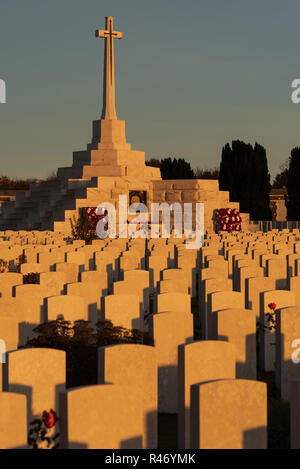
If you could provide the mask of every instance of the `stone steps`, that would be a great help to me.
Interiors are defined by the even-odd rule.
[[[98,180],[84,179],[73,179],[66,181],[57,179],[56,181],[47,181],[39,183],[32,183],[30,189],[27,193],[20,194],[15,202],[8,202],[4,204],[0,216],[0,228],[5,228],[14,230],[18,229],[46,229],[53,230],[55,222],[64,226],[68,225],[69,231],[70,219],[78,211],[77,201],[82,201],[87,199],[87,187],[97,187]]]

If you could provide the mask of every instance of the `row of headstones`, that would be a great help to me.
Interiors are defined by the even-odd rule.
[[[277,230],[273,230],[266,233],[261,232],[251,233],[247,232],[235,233],[223,233],[215,234],[207,232],[206,231],[205,238],[206,243],[211,245],[220,241],[224,241],[242,244],[249,242],[269,242],[273,240],[283,243],[283,249],[286,242],[292,239],[299,240],[299,230],[294,229],[292,230],[283,230],[279,232]],[[4,246],[25,245],[62,245],[69,244],[72,240],[65,233],[44,231],[46,232],[34,231],[5,231],[0,233],[0,245]],[[184,238],[174,239],[171,232],[171,237],[167,239],[162,239],[165,243],[178,242],[183,242]],[[93,241],[93,244],[103,244],[103,241],[116,241],[114,240],[109,239],[105,240],[97,240]],[[73,244],[77,243],[77,241],[73,241]],[[279,245],[279,250],[282,248]],[[157,239],[161,241],[161,238]]]
[[[149,283],[148,272],[123,272],[124,281],[114,283],[114,272],[109,263],[109,259],[115,260],[116,252],[110,253],[93,252],[96,256],[96,265],[100,269],[96,271],[88,271],[88,265],[80,264],[87,260],[82,258],[87,253],[77,252],[67,252],[67,260],[76,262],[54,263],[55,272],[41,272],[39,276],[39,285],[22,285],[22,275],[9,273],[0,275],[0,288],[2,299],[2,311],[12,316],[14,309],[23,310],[25,314],[30,309],[31,318],[25,317],[31,324],[37,324],[39,317],[41,321],[55,319],[64,312],[65,319],[88,319],[94,321],[100,320],[101,301],[108,291],[119,294],[135,293],[135,298],[120,298],[114,297],[108,298],[106,310],[113,316],[118,308],[118,304],[122,304],[124,309],[131,309],[135,319],[139,316],[138,311],[142,309],[148,312]],[[40,264],[27,263],[22,265],[22,273],[34,270],[47,270]],[[19,308],[18,301],[12,299],[12,295],[17,299],[23,302],[27,300],[30,304]],[[59,260],[51,253],[41,253],[40,256],[44,255],[52,258],[51,262]],[[124,318],[127,327],[131,326],[130,319]],[[8,300],[9,304],[3,302],[3,298]],[[32,298],[36,308],[32,308]],[[77,282],[79,272],[80,282]],[[66,293],[67,297],[62,294]]]
[[[71,252],[67,253],[68,261],[76,262],[81,270],[88,268],[91,260],[91,254],[94,254],[96,258],[96,268],[102,269],[100,268],[107,263],[107,255],[109,250],[102,252],[94,252],[94,248],[90,246],[81,249],[82,252]],[[55,258],[54,253],[40,253],[41,261],[44,261],[39,264],[29,263],[22,265],[22,272],[24,273],[35,270],[36,271],[40,271],[47,270],[51,261],[53,266],[53,261],[61,261],[62,257]],[[181,247],[183,252],[179,252],[178,263],[182,269],[186,268],[185,273],[188,279],[191,275],[191,282],[189,280],[188,291],[195,290],[195,279],[194,270],[192,267],[192,273],[188,272],[193,264],[193,259],[191,255],[187,256],[183,250],[184,246]],[[152,255],[149,259],[149,269],[151,274],[156,276],[155,284],[157,284],[161,270],[167,267],[166,257],[162,256]],[[129,269],[143,267],[138,263],[133,265],[132,262],[137,262],[137,260],[130,249],[127,251],[122,253],[122,257],[119,259],[122,264],[122,261],[131,263],[132,265],[125,266],[123,271]],[[215,266],[221,271],[220,266],[217,259],[212,259],[211,262]],[[208,269],[208,270],[202,273],[202,275],[213,276],[213,271]],[[48,256],[48,265],[45,266],[46,261],[45,256]],[[195,253],[191,253],[195,258]],[[63,255],[60,251],[59,256]],[[246,271],[243,275],[247,275]],[[183,286],[184,290],[185,292],[185,286]],[[34,254],[36,257],[36,252]]]
[[[263,275],[276,278],[278,285],[281,280],[286,285],[286,279],[298,273],[299,253],[294,253],[286,256],[267,253],[263,254],[262,247],[260,250],[252,249],[252,252],[245,254],[242,249],[232,248],[225,250],[225,259],[214,249],[209,247],[205,248],[209,254],[205,257],[210,258],[210,268],[215,269],[219,267],[228,271],[229,277],[233,278],[234,288],[240,289],[242,268],[246,267],[256,271],[258,276]],[[56,263],[65,262],[78,264],[80,270],[101,268],[107,258],[112,257],[112,248],[97,251],[97,246],[84,246],[76,248],[72,245],[62,247],[50,249],[43,245],[40,249],[30,248],[22,250],[26,256],[27,262],[21,266],[21,273],[53,271]],[[118,266],[113,266],[114,270],[118,268],[119,278],[125,270],[140,268],[148,268],[151,272],[153,277],[152,281],[155,285],[159,279],[159,272],[165,268],[188,268],[197,267],[198,251],[187,251],[184,245],[177,247],[176,252],[171,255],[172,246],[165,246],[153,250],[147,260],[143,249],[129,249],[122,252],[117,246],[114,261],[118,261]],[[6,254],[0,257],[11,262],[22,252],[20,248],[6,249]],[[221,261],[224,260],[228,261],[228,265]]]
[[[45,231],[16,231],[9,230],[0,232],[0,245],[5,246],[9,246],[18,245],[22,246],[29,245],[33,245],[37,246],[42,245],[64,245],[72,243],[75,244],[74,239],[73,241],[69,234],[61,232]],[[104,239],[97,239],[93,241],[93,244],[102,244],[107,241],[116,241],[113,239],[108,238]],[[171,238],[165,242],[172,242],[174,238],[176,242],[181,242],[180,240],[173,237],[173,233],[171,231]],[[161,228],[156,235],[160,236],[162,233]],[[134,241],[140,238],[130,238]],[[118,242],[121,238],[117,239]]]
[[[35,248],[33,253],[28,252],[28,256],[34,256],[32,260],[38,256],[39,263],[30,262],[22,266],[22,273],[26,273],[30,271],[44,271],[53,268],[55,263],[63,261],[70,263],[76,262],[80,270],[89,269],[91,261],[95,268],[100,269],[107,264],[107,256],[112,249],[107,249],[101,252],[95,252],[95,247],[91,246],[86,246],[75,252],[63,252],[74,249],[71,245],[57,252],[42,252],[37,254]],[[184,270],[186,275],[189,280],[188,290],[195,297],[195,275],[193,265],[195,265],[195,259],[197,256],[197,252],[187,252],[183,246],[178,246],[182,248],[179,252],[177,262],[178,266]],[[157,285],[161,270],[171,266],[167,264],[169,260],[176,261],[164,255],[157,255],[157,250],[162,248],[154,245],[154,250],[148,261],[150,274],[155,278],[155,282],[151,278],[151,283]],[[121,273],[118,274],[120,278],[125,270],[144,267],[140,262],[142,260],[132,254],[138,252],[135,247],[134,252],[130,249],[127,251],[123,252],[119,260]],[[251,260],[236,259],[239,264],[238,268],[245,276],[248,273],[244,271],[250,268],[243,270],[243,263],[249,264]],[[221,259],[217,259],[211,258],[212,267],[219,269]],[[214,275],[212,269],[202,273],[202,275]],[[230,250],[227,254],[233,258],[234,254]],[[259,276],[260,269],[252,265],[256,270]],[[230,276],[230,263],[229,261],[229,278]],[[241,284],[240,278],[236,283]],[[270,264],[268,268],[270,276]],[[112,269],[113,271],[115,266],[113,264]],[[114,257],[113,262],[117,261]],[[163,246],[163,249],[167,247]]]
[[[10,273],[0,275],[0,289],[3,296],[0,300],[0,324],[1,338],[6,341],[8,349],[13,349],[20,345],[25,345],[27,337],[32,337],[32,329],[38,324],[59,318],[72,321],[81,320],[89,320],[94,323],[105,319],[110,320],[116,325],[131,329],[147,330],[146,319],[150,312],[149,289],[149,272],[140,270],[133,270],[124,272],[124,280],[113,284],[113,294],[107,296],[106,277],[103,273],[96,271],[81,272],[80,282],[75,282],[74,278],[67,280],[74,280],[71,284],[66,281],[66,272],[56,272],[40,273],[39,278],[40,285],[32,284],[20,285],[23,275]],[[164,293],[156,296],[155,309],[157,313],[170,310],[186,312],[190,313],[190,296],[186,294],[174,293]],[[168,269],[163,274],[165,279],[160,283],[169,285],[173,282],[172,278],[175,273],[175,286],[178,279],[176,270]],[[71,271],[72,264],[62,264],[61,268],[68,267],[68,274],[75,274],[76,270]]]
[[[176,384],[177,372],[177,351],[178,345],[186,340],[192,340],[193,331],[193,327],[191,315],[182,313],[190,306],[182,306],[179,300],[181,294],[173,295],[168,299],[173,301],[173,308],[177,308],[180,310],[176,312],[169,312],[161,314],[157,314],[151,317],[151,325],[155,341],[155,347],[160,351],[159,355],[161,363],[159,377],[159,406],[161,410],[169,412],[176,407],[176,399],[171,400],[170,395]],[[166,301],[168,294],[158,296],[158,305],[161,300],[165,300],[165,306],[162,306],[162,310],[168,311],[170,307],[170,301]],[[189,305],[187,294],[181,296],[185,301],[186,305]],[[180,336],[183,332],[185,337]]]
[[[21,266],[22,273],[47,270],[51,262],[57,273],[40,273],[40,284],[47,288],[43,289],[32,286],[22,287],[18,285],[20,281],[15,273],[15,278],[10,274],[6,275],[10,282],[2,274],[2,284],[6,284],[6,291],[14,289],[16,297],[20,296],[24,299],[28,296],[40,297],[38,303],[38,308],[44,321],[48,311],[48,319],[54,319],[52,311],[59,313],[62,310],[67,311],[69,316],[65,319],[79,319],[77,311],[82,310],[81,302],[71,296],[83,296],[85,300],[85,319],[99,320],[99,276],[94,273],[87,274],[84,270],[90,268],[91,254],[94,258],[96,268],[108,277],[108,284],[103,286],[100,297],[105,295],[105,290],[111,293],[121,294],[136,293],[139,298],[130,298],[124,303],[125,298],[108,298],[106,310],[111,314],[112,319],[117,312],[119,304],[125,310],[130,308],[136,319],[137,309],[148,312],[149,292],[153,290],[153,276],[157,275],[160,279],[161,270],[168,265],[165,257],[152,254],[149,258],[150,281],[146,280],[148,273],[142,271],[138,276],[130,275],[126,270],[135,267],[142,268],[141,263],[129,266],[124,265],[121,274],[124,280],[120,282],[116,281],[120,276],[120,272],[114,270],[116,260],[123,261],[130,261],[140,259],[145,249],[145,244],[132,241],[133,246],[129,246],[128,251],[121,251],[122,257],[116,259],[120,252],[120,245],[116,247],[109,247],[102,251],[97,251],[95,246],[86,246],[77,251],[69,251],[73,246],[68,246],[60,250],[65,252],[45,252],[49,249],[45,246],[42,250],[35,248],[23,250],[30,261],[38,259],[40,263],[27,262]],[[160,292],[179,291],[189,291],[190,289],[182,275],[177,276],[178,272],[169,270],[160,283]],[[61,277],[62,272],[68,274],[67,282],[73,282],[66,287],[68,298],[49,298],[46,305],[41,304],[45,298],[62,292],[64,281]],[[125,317],[124,312],[122,318],[124,327],[138,327],[137,322]],[[82,279],[89,281],[89,285],[78,283],[75,263],[78,267]],[[149,248],[153,252],[160,247],[156,243],[149,243]],[[61,262],[53,264],[54,261],[64,260],[60,257],[56,257],[57,254],[66,256],[66,264]],[[141,252],[141,256],[136,256],[137,252]],[[122,240],[123,248],[126,241]],[[93,277],[95,284],[91,283]],[[168,249],[172,251],[172,245]]]
[[[150,330],[155,342],[155,347],[159,350],[160,376],[160,395],[161,409],[166,412],[172,412],[174,408],[174,402],[170,397],[176,378],[177,348],[180,343],[193,340],[193,319],[189,313],[180,311],[167,311],[149,316]],[[227,340],[236,347],[237,367],[237,377],[255,379],[256,371],[255,328],[249,335],[249,324],[253,326],[245,317],[244,311],[232,308],[218,311],[218,340]],[[291,355],[294,351],[291,346],[294,340],[294,323],[297,318],[297,311],[292,308],[287,308],[280,311],[283,315],[282,328],[286,327],[286,333],[280,334],[276,331],[278,335],[276,351],[276,359],[280,366],[276,367],[276,377],[283,397],[289,400],[289,393],[288,384],[291,378],[299,377],[299,369],[297,362],[291,361]],[[163,310],[168,308],[170,303],[167,299],[166,295],[162,295],[161,300],[165,300],[166,306],[160,306]],[[175,304],[179,304],[180,294],[171,296],[174,302],[173,309]]]
[[[91,283],[90,296],[89,294],[89,290],[86,285],[82,285],[81,283],[72,283],[68,287],[69,298],[61,297],[63,298],[53,298],[49,299],[48,303],[50,304],[49,311],[50,309],[50,318],[54,319],[57,317],[51,317],[51,311],[57,312],[59,314],[60,311],[69,311],[70,317],[71,320],[71,316],[79,320],[78,314],[79,306],[83,303],[79,301],[78,302],[76,298],[72,298],[72,293],[76,297],[76,293],[81,293],[86,299],[86,305],[85,309],[89,308],[90,312],[90,318],[93,319],[93,317],[99,319],[97,316],[98,306],[97,301],[99,304],[99,294],[93,290],[93,287]],[[112,307],[107,306],[107,312],[111,309],[112,314],[118,314],[121,305],[126,312],[126,305],[124,306],[123,298],[113,297],[107,299],[108,306],[111,302]],[[20,295],[18,296],[26,297],[26,291],[31,297],[34,291],[36,297],[38,293],[36,286],[20,286],[15,289],[19,291]],[[177,273],[176,270],[167,270],[166,273],[170,277],[172,273],[176,275],[172,275],[173,279],[172,278],[167,278],[161,282],[162,286],[165,283],[166,286],[171,288],[170,284],[173,284],[173,290],[174,288],[174,277],[177,277]],[[116,288],[114,293],[121,293],[130,290],[130,282],[125,283],[119,282],[115,283]],[[137,298],[133,299],[129,297],[127,301],[128,309],[133,310],[131,304],[133,303],[137,306],[132,313],[136,316],[136,310],[138,309],[138,305],[141,306],[141,301],[137,300]],[[86,275],[86,280],[90,280],[93,276],[98,278],[99,283],[99,276],[93,272],[88,274],[86,272],[82,272],[82,276]],[[147,280],[142,279],[140,291],[140,297],[143,291],[148,289],[143,287],[147,285]],[[181,284],[185,284],[182,280],[181,272],[176,280],[175,278],[175,286]],[[131,318],[126,319],[126,324],[121,324],[125,327],[130,327]],[[136,280],[133,275],[131,285],[134,290],[136,284]],[[51,277],[51,274],[41,274],[41,277],[45,279]],[[58,293],[48,291],[41,296],[45,297],[47,295]],[[222,290],[224,289],[223,276],[221,280],[222,282]],[[62,265],[61,267],[72,267],[68,263],[66,266]],[[38,304],[38,308],[40,311],[42,305]],[[202,323],[205,324],[205,317]],[[207,284],[211,279],[207,279]],[[293,301],[289,303],[293,306]],[[95,306],[94,310],[90,311],[93,309],[92,306]],[[217,272],[221,272],[220,268]],[[94,299],[94,303],[90,302]],[[167,309],[172,309],[170,304],[170,307]],[[125,315],[123,315],[124,321],[125,319]],[[233,306],[236,303],[232,302]],[[74,281],[74,277],[73,279],[68,279]],[[94,298],[91,297],[94,295]],[[53,308],[50,306],[53,305]],[[60,282],[61,284],[64,282]],[[136,317],[133,319],[137,319]]]
[[[70,297],[71,298],[61,300],[61,298],[52,299],[51,301],[53,305],[56,312],[59,312],[60,308],[59,304],[60,306],[61,304],[61,310],[65,311],[68,310],[67,304],[72,302],[72,298]],[[119,298],[112,297],[109,301],[112,302],[114,311],[115,310],[115,315],[119,315],[120,307],[124,310],[124,302],[122,302],[123,297]],[[240,343],[239,348],[240,348],[242,352],[241,354],[244,361],[240,362],[243,363],[245,362],[245,351],[243,351],[244,346],[243,345],[246,336],[254,336],[254,331],[252,328],[252,333],[248,334],[246,333],[242,334],[242,333],[237,334],[237,338],[240,338]],[[253,365],[256,360],[256,358],[253,353],[252,356],[252,360],[251,358],[252,366],[252,370],[254,366],[255,365]],[[77,303],[76,298],[74,299],[73,300],[73,305],[77,307],[78,308],[78,304],[81,302]],[[130,297],[127,302],[128,306],[128,308],[131,308],[131,304],[132,302]],[[215,331],[207,338],[215,338],[216,332],[215,334]],[[229,306],[234,307],[232,306],[237,306],[237,305],[234,300]],[[220,304],[220,308],[224,308],[225,304],[226,303],[222,302]],[[227,317],[226,321],[225,322],[227,326],[231,323],[230,322]],[[171,304],[164,307],[167,309],[172,309]],[[250,343],[252,344],[252,349],[250,346],[250,350],[254,350],[253,343],[253,339]],[[214,328],[215,329],[216,320],[215,322],[215,319],[212,323]],[[29,290],[35,288],[32,286],[26,289]],[[222,334],[218,334],[219,337],[222,337]],[[68,309],[72,309],[70,305]],[[183,307],[179,306],[180,310]],[[233,318],[234,322],[236,318]],[[125,327],[128,327],[127,323]],[[180,305],[180,301],[178,304]],[[227,308],[228,310],[228,306],[227,304]],[[77,318],[78,320],[78,316],[77,314]],[[131,321],[131,317],[129,320]],[[132,322],[131,322],[131,326],[132,326]],[[220,269],[219,272],[221,271]],[[224,284],[223,287],[224,289]],[[224,293],[223,296],[224,298]],[[41,306],[40,304],[39,307]],[[112,313],[113,315],[113,310]],[[228,316],[228,311],[227,314]],[[249,333],[249,328],[248,331]],[[77,310],[78,313],[78,309]]]
[[[199,290],[200,310],[204,325],[204,338],[214,339],[224,323],[230,328],[228,318],[224,319],[227,314],[226,308],[238,306],[240,310],[241,316],[236,315],[236,323],[247,322],[249,318],[249,311],[244,310],[244,317],[240,308],[248,308],[256,313],[256,318],[266,330],[260,329],[260,350],[259,359],[261,368],[267,371],[276,371],[276,381],[284,400],[291,400],[290,381],[300,377],[299,362],[296,348],[300,342],[299,281],[298,273],[299,247],[299,239],[295,236],[300,233],[296,229],[294,233],[274,233],[258,234],[265,239],[264,243],[257,235],[235,236],[234,243],[221,246],[219,242],[215,240],[207,248],[207,257],[202,249],[206,264],[200,272]],[[275,330],[269,331],[265,313],[270,312],[268,305],[272,302],[276,304],[276,310],[277,322]],[[251,346],[251,342],[245,344],[246,354],[254,350],[254,339]],[[241,292],[243,296],[235,294],[231,292],[232,287]],[[209,254],[210,247],[216,251]],[[249,242],[249,238],[253,238],[253,243]],[[248,316],[245,322],[245,314]]]
[[[296,347],[300,337],[300,316],[298,296],[300,277],[296,276],[285,279],[290,290],[279,290],[277,279],[284,276],[280,268],[272,275],[269,269],[268,277],[263,276],[262,268],[243,266],[239,268],[241,277],[239,292],[232,291],[232,278],[230,278],[230,266],[239,261],[235,256],[235,252],[227,251],[227,259],[231,256],[233,263],[227,262],[223,259],[213,259],[209,254],[209,248],[204,248],[201,253],[208,266],[200,271],[200,277],[198,286],[199,304],[199,310],[202,326],[202,338],[207,339],[221,338],[225,330],[228,331],[225,335],[230,341],[235,342],[240,338],[240,354],[243,363],[251,364],[252,371],[256,363],[255,342],[255,323],[259,324],[259,349],[258,357],[260,368],[266,371],[275,371],[277,386],[281,391],[282,399],[290,400],[289,382],[293,379],[300,377],[300,370],[297,361]],[[275,303],[276,327],[270,331],[266,313],[270,313],[269,303]],[[234,316],[229,315],[230,308],[238,308]],[[249,264],[249,258],[244,262]],[[237,336],[234,340],[235,331]]]
[[[62,448],[157,448],[157,412],[162,412],[159,395],[162,366],[157,361],[160,351],[156,347],[128,344],[100,348],[98,354],[98,385],[65,390],[65,352],[51,349],[26,349],[7,353],[7,361],[3,366],[3,390],[0,394],[0,448],[17,448],[26,447],[26,437],[29,423],[40,416],[45,409],[55,409],[59,415],[60,444]],[[178,346],[177,380],[169,390],[169,399],[174,400],[174,412],[178,412],[178,447],[182,449],[247,448],[267,448],[267,401],[266,384],[255,381],[235,379],[235,348],[230,344],[220,341],[200,341]],[[300,430],[295,426],[294,431]]]
[[[82,268],[91,266],[95,267],[101,260],[102,254],[95,259],[96,246],[99,241],[101,246],[103,246],[102,241],[98,240],[93,242],[96,245],[88,246],[82,246],[81,241],[76,241],[72,244],[58,248],[50,248],[47,246],[43,246],[28,248],[23,251],[27,257],[27,265],[22,265],[22,273],[26,273],[30,271],[38,271],[53,270],[54,263],[66,261],[69,262],[75,262]],[[172,243],[166,244],[166,240],[151,240],[148,244],[153,243],[149,267],[153,272],[156,278],[160,269],[168,267],[174,267],[176,262],[175,258],[169,254],[172,248]],[[132,255],[133,251],[130,249],[122,253],[119,267],[121,271],[139,267],[146,259],[143,259],[144,251],[143,243],[139,243],[139,248],[135,247],[134,250],[135,255],[139,251],[141,254],[139,259]],[[258,250],[253,249],[252,253],[248,254],[248,259],[244,258],[243,251],[239,251],[236,245],[237,252],[229,252],[229,275],[231,272],[231,263],[233,254],[241,254],[239,261],[241,266],[251,263],[254,268],[258,265],[255,259],[249,259],[250,254],[254,256],[259,254]],[[179,252],[178,263],[184,266],[195,258],[195,251],[185,249],[184,244]],[[274,262],[280,259],[275,259],[272,266],[272,258],[266,267],[270,276],[277,269],[281,270],[281,265]],[[8,258],[10,260],[22,252],[19,246],[9,249]],[[119,241],[124,242],[124,240],[111,240],[110,247],[115,246],[118,250]],[[294,271],[290,265],[290,275]],[[164,257],[167,257],[167,266],[165,261]],[[210,239],[206,244],[212,243]],[[220,243],[221,236],[217,239]],[[2,258],[8,257],[4,254]],[[79,251],[74,252],[74,248]],[[293,263],[294,259],[289,261]],[[294,268],[297,269],[296,263]],[[143,269],[146,266],[142,265]],[[155,278],[156,282],[159,279]],[[229,251],[231,250],[229,245]]]
[[[19,245],[21,246],[33,244],[33,245],[52,244],[57,244],[66,243],[68,238],[65,233],[48,231],[19,231],[8,230],[4,231],[0,231],[0,245],[4,244],[8,245]]]
[[[120,317],[119,325],[130,328],[134,327],[143,328],[138,326],[139,317],[148,312],[149,296],[149,273],[145,271],[123,271],[123,281],[119,282],[115,280],[113,269],[109,269],[110,265],[110,259],[114,260],[120,249],[108,249],[104,252],[95,252],[92,246],[93,251],[96,256],[98,271],[85,271],[80,269],[84,252],[67,252],[68,260],[77,262],[54,263],[55,272],[42,272],[39,276],[39,285],[22,285],[22,275],[9,273],[0,275],[1,304],[2,316],[17,316],[18,319],[34,325],[47,320],[55,319],[60,316],[70,320],[87,319],[95,322],[104,316],[100,314],[102,308],[101,301],[108,291],[108,286],[106,282],[106,274],[110,285],[110,291],[115,294],[105,300],[106,317],[114,321],[118,313]],[[34,267],[32,263],[22,265],[29,271]],[[39,254],[53,257],[53,253],[43,252]],[[170,281],[171,271],[166,276],[166,284]],[[9,330],[15,331],[17,324]],[[123,312],[122,317],[120,315],[120,306]],[[20,314],[16,312],[22,311],[24,316]],[[84,269],[89,267],[81,265]],[[133,293],[134,297],[127,294]],[[64,292],[68,295],[60,295]],[[80,277],[78,282],[78,271]],[[34,255],[37,255],[34,248]],[[16,340],[12,340],[13,345]]]

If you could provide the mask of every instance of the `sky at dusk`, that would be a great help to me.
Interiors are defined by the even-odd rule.
[[[299,28],[300,2],[295,0],[84,0],[2,0],[0,4],[0,79],[5,80],[7,89],[7,103],[0,105],[0,174],[15,177],[46,177],[59,167],[72,166],[72,152],[84,149],[91,139],[92,121],[99,118],[102,108],[102,92],[104,39],[95,39],[95,29],[104,29],[106,16],[113,16],[115,29],[124,33],[123,39],[115,41],[116,103],[118,118],[126,120],[126,136],[133,149],[146,151],[146,158],[184,157],[194,167],[209,168],[220,164],[222,145],[236,138],[254,144],[256,140],[266,148],[270,172],[274,176],[295,146],[300,146],[300,106],[291,102],[291,82],[300,76],[300,33]]]

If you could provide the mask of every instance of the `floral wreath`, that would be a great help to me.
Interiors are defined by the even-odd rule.
[[[108,211],[102,207],[101,206],[100,211],[102,213],[97,213],[98,208],[92,207],[88,207],[84,209],[84,214],[88,217],[95,228],[95,230],[98,223],[99,222],[100,222],[104,224],[104,228],[106,232],[107,231],[109,218],[108,217]]]
[[[242,228],[241,223],[242,219],[238,210],[234,208],[221,208],[216,211],[216,230],[223,232],[234,232],[232,231],[240,232]]]

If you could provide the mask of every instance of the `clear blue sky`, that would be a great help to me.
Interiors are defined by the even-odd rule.
[[[114,16],[115,27],[124,33],[124,38],[116,43],[116,99],[118,118],[126,120],[127,139],[134,149],[146,151],[146,159],[166,156],[183,157],[195,167],[211,167],[219,164],[222,146],[233,139],[241,139],[253,143],[257,141],[266,147],[270,170],[273,176],[294,146],[300,146],[300,106],[291,102],[291,81],[300,77],[300,32],[299,28],[300,0],[51,0],[8,0],[0,4],[0,79],[5,79],[7,86],[7,104],[0,104],[0,173],[16,177],[43,177],[59,167],[71,165],[73,151],[84,149],[90,140],[92,120],[99,118],[102,106],[103,39],[95,39],[94,30],[104,27],[104,16]]]

